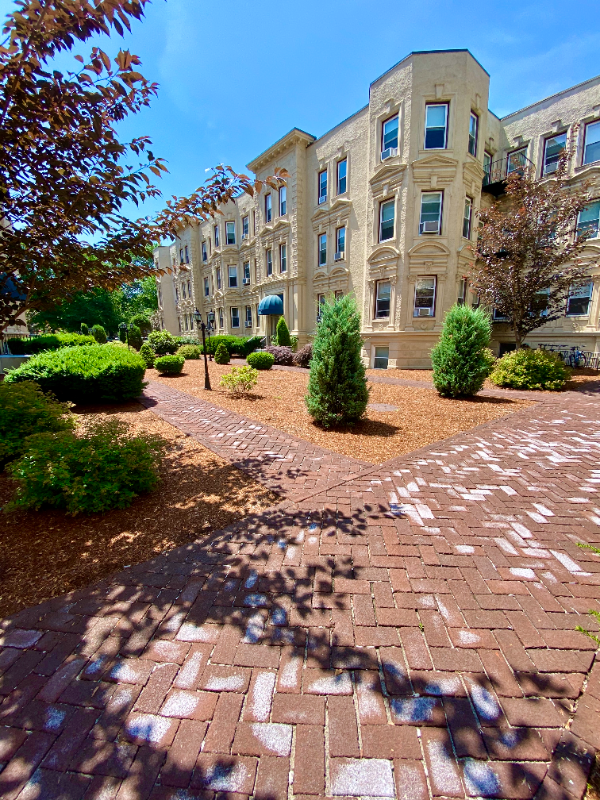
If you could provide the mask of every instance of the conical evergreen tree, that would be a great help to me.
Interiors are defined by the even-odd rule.
[[[364,365],[361,358],[362,340],[360,334],[361,322],[355,299],[350,296],[345,296],[338,300],[321,306],[321,318],[314,343],[306,401],[307,408],[312,417],[326,428],[357,422],[365,412],[368,400],[368,391]]]
[[[433,349],[431,355],[433,370],[433,382],[435,387],[442,396],[456,397],[473,395],[481,389],[493,366],[494,358],[489,348],[491,333],[491,322],[489,314],[481,308],[474,309],[465,305],[455,305],[447,313],[439,342]]]
[[[279,346],[291,347],[291,338],[287,324],[285,319],[282,315],[277,322],[276,330],[277,344]]]

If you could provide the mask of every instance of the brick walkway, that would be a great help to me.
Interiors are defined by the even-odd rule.
[[[567,394],[341,481],[305,493],[211,536],[125,571],[93,587],[25,611],[0,624],[0,765],[0,796],[4,800],[77,798],[177,800],[255,797],[260,800],[375,797],[403,799],[484,797],[580,800],[600,733],[600,667],[593,642],[574,630],[590,608],[600,609],[600,560],[576,542],[600,543],[599,401],[593,396]],[[165,395],[155,407],[168,419]]]

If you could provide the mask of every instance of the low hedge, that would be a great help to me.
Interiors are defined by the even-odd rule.
[[[549,390],[558,391],[562,390],[570,375],[570,371],[564,364],[561,358],[556,354],[539,349],[535,350],[525,348],[508,353],[498,360],[490,376],[490,380],[497,386],[515,389],[530,390]]]
[[[77,403],[116,402],[135,398],[141,394],[143,387],[143,379],[146,367],[144,361],[138,353],[122,347],[96,344],[82,347],[64,347],[57,351],[42,353],[32,358],[26,363],[8,373],[3,382],[10,384],[25,381],[33,381],[39,384],[43,392],[51,392],[61,401],[67,400]]]
[[[224,343],[230,356],[239,355],[237,356],[245,357],[258,348],[264,338],[259,336],[245,337],[241,337],[225,335],[216,335],[206,339],[206,352],[214,356],[220,343]]]
[[[181,355],[166,355],[156,359],[154,363],[155,368],[162,374],[181,374],[185,361],[184,357]]]
[[[93,336],[74,333],[59,333],[38,336],[30,339],[25,338],[9,339],[7,341],[8,347],[12,355],[34,355],[46,351],[52,351],[67,347],[84,346],[92,344],[96,344],[96,340]]]
[[[275,357],[270,353],[264,351],[252,352],[247,357],[247,363],[252,367],[259,370],[270,370],[275,362]]]

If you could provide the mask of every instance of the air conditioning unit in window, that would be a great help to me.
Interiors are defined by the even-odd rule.
[[[428,221],[420,223],[420,233],[439,234],[440,228],[439,219],[434,221]]]
[[[245,327],[248,328],[252,327],[252,322],[247,320],[245,322]]]
[[[344,258],[344,252],[336,252],[334,256],[334,260],[337,261],[343,260]]]
[[[250,283],[250,278],[244,278],[243,281],[243,285],[249,285]]]
[[[426,316],[432,316],[434,311],[430,308],[419,308],[418,311],[418,315],[419,317]]]
[[[327,198],[327,195],[323,195],[318,198],[318,204],[322,204],[326,202]]]
[[[243,239],[241,240],[245,240],[249,238],[249,234],[245,233],[243,233],[241,238]]]
[[[396,156],[398,155],[398,148],[387,148],[381,152],[381,160],[383,161]]]

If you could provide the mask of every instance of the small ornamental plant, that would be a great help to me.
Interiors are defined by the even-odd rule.
[[[214,355],[214,359],[217,364],[224,365],[230,363],[230,354],[225,342],[220,342],[217,347]]]
[[[85,335],[86,337],[90,333],[88,325],[86,323],[82,322],[80,325],[80,331],[81,335]]]
[[[282,315],[277,322],[276,331],[276,335],[277,345],[281,347],[291,347],[292,343],[290,333],[285,319]]]
[[[533,350],[526,348],[508,353],[498,360],[493,371],[490,376],[490,380],[498,386],[507,388],[527,390],[544,390],[559,391],[563,389],[570,375],[570,371],[564,364],[561,358],[556,354],[541,350]]]
[[[220,383],[229,393],[236,397],[240,397],[246,395],[251,389],[255,387],[258,381],[258,370],[249,366],[243,366],[241,367],[233,367],[230,372],[226,374],[221,378]]]
[[[180,355],[166,355],[156,359],[154,365],[158,372],[162,374],[176,375],[182,372],[185,361],[184,357]]]
[[[152,326],[149,318],[143,314],[136,314],[131,318],[130,323],[138,327],[140,330],[143,336],[147,336],[150,332],[152,330]]]
[[[446,315],[439,342],[432,350],[431,357],[433,368],[433,382],[440,395],[453,398],[471,396],[477,393],[483,386],[485,380],[491,372],[495,360],[489,348],[491,336],[491,321],[489,315],[482,308],[474,309],[465,305],[454,305]]]
[[[153,368],[156,356],[154,350],[148,342],[144,342],[140,349],[140,357],[145,361],[146,368],[150,369]]]
[[[293,354],[293,365],[300,367],[307,368],[310,366],[310,362],[312,358],[312,354],[313,350],[312,344],[308,343],[297,352]]]
[[[140,328],[137,326],[132,324],[128,332],[128,345],[135,349],[139,351],[142,345],[142,334]]]
[[[197,345],[188,344],[184,344],[177,350],[177,355],[183,356],[187,360],[196,360],[200,359],[202,354],[201,347]]]
[[[175,354],[179,346],[177,339],[169,332],[165,330],[161,331],[153,331],[148,336],[148,342],[153,349],[157,356],[161,356],[169,354]]]
[[[360,333],[361,322],[355,299],[349,294],[331,303],[327,302],[321,306],[322,314],[313,347],[307,395],[305,399],[308,410],[315,421],[327,428],[344,425],[352,425],[359,421],[365,412],[369,396],[364,365],[361,358],[362,340]]]
[[[247,363],[252,367],[258,370],[267,370],[271,369],[275,362],[275,357],[270,353],[263,351],[257,351],[247,355]]]
[[[276,365],[288,366],[292,364],[294,355],[291,347],[278,345],[276,346],[270,346],[265,348],[265,352],[272,354],[274,357]]]
[[[102,325],[96,324],[91,329],[91,334],[94,338],[98,344],[106,344],[107,340],[107,335],[105,330]]]

